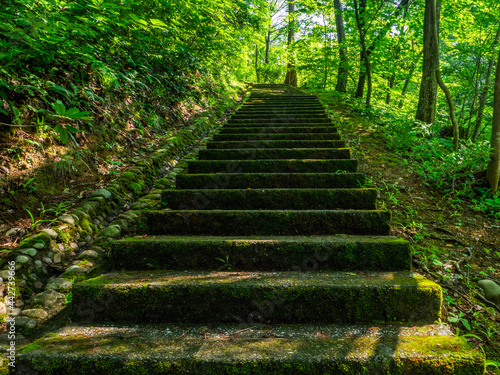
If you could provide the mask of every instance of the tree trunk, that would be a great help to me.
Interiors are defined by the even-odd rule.
[[[385,103],[388,105],[390,105],[391,100],[391,96],[392,90],[394,86],[396,75],[395,73],[392,73],[388,81],[388,90],[386,95],[386,99]]]
[[[456,152],[458,150],[459,142],[459,128],[455,112],[454,104],[449,90],[442,80],[439,69],[436,72],[436,78],[439,86],[444,93],[446,97],[449,108],[449,112],[452,124],[453,134],[453,147]]]
[[[365,35],[363,30],[362,23],[360,20],[357,2],[357,0],[354,0],[354,8],[358,30],[360,35],[360,40],[361,48],[365,65],[365,70],[368,83],[366,102],[366,107],[370,107],[371,101],[372,86],[371,67],[366,47],[365,39]]]
[[[403,100],[405,96],[409,86],[409,84],[416,68],[417,64],[420,59],[420,55],[423,53],[423,49],[419,54],[418,56],[418,60],[415,60],[412,64],[409,70],[409,72],[405,80],[401,93],[401,99],[399,103],[399,108],[403,108]]]
[[[423,68],[419,95],[419,99],[416,116],[416,119],[424,122],[428,124],[434,123],[435,117],[437,97],[437,72],[439,68],[439,51],[437,29],[436,10],[436,0],[425,0],[424,31]]]
[[[287,72],[284,84],[290,85],[292,86],[297,87],[297,74],[294,63],[293,49],[293,45],[295,36],[295,22],[294,20],[295,4],[293,0],[288,2],[288,11],[290,19],[288,27],[288,49],[289,61],[287,65]]]
[[[487,170],[487,179],[494,193],[496,193],[498,189],[500,166],[500,54],[499,52],[497,63],[495,79],[494,96],[493,118],[491,142],[490,159]]]
[[[339,47],[339,60],[338,74],[336,86],[335,90],[339,92],[347,92],[348,65],[347,51],[347,47],[345,45],[345,39],[346,41],[344,23],[342,12],[342,5],[340,0],[334,0],[335,14],[336,28]]]
[[[255,51],[255,67],[257,83],[260,83],[260,75],[258,65],[258,60],[259,52],[258,47],[256,44]]]
[[[484,115],[484,111],[488,94],[490,84],[490,80],[493,69],[494,63],[494,58],[490,58],[488,66],[485,81],[480,97],[478,111],[475,125],[472,137],[472,141],[476,142],[478,137]],[[500,27],[496,35],[494,40],[493,45],[497,45],[500,39]]]
[[[265,51],[265,57],[264,61],[265,65],[264,76],[264,83],[267,83],[268,81],[268,71],[269,57],[271,38],[271,30],[268,30],[267,36],[266,36],[265,40],[266,44]],[[272,25],[268,26],[271,28]]]

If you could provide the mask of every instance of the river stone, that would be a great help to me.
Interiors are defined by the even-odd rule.
[[[7,313],[7,309],[6,305],[2,302],[0,302],[0,315],[3,315]]]
[[[65,295],[54,290],[49,289],[44,292],[40,293],[33,297],[32,305],[40,305],[49,308],[57,304],[64,303],[65,301]]]
[[[74,216],[72,216],[68,214],[64,214],[60,216],[56,219],[66,224],[73,225],[75,225],[75,221],[73,217]]]
[[[42,320],[46,318],[47,318],[48,314],[44,309],[40,308],[32,308],[34,309],[29,309],[23,310],[21,314],[25,316],[27,316],[32,319]]]
[[[43,232],[49,235],[52,240],[56,240],[58,236],[57,232],[52,229],[48,228],[44,229],[40,232]]]
[[[11,275],[10,276],[9,270],[3,270],[1,271],[0,272],[0,277],[4,280],[8,280],[8,279]]]
[[[478,286],[482,288],[484,292],[485,296],[485,298],[491,301],[496,303],[500,303],[500,286],[493,281],[492,280],[484,279],[486,280],[481,280],[478,282]]]
[[[38,251],[34,248],[26,248],[26,249],[19,250],[21,254],[28,255],[32,257],[36,256],[37,252]]]
[[[79,255],[78,259],[84,259],[91,260],[96,259],[100,257],[98,253],[96,251],[92,250],[86,250]]]
[[[17,235],[20,231],[21,233],[22,228],[20,228],[14,227],[16,228],[12,228],[8,230],[5,234],[5,236],[9,237],[13,235]]]
[[[72,283],[70,280],[63,278],[52,278],[54,279],[50,279],[46,287],[47,290],[54,290],[60,292],[68,292],[72,287]]]
[[[45,244],[42,242],[38,242],[34,244],[33,243],[33,247],[36,249],[41,250],[45,248]]]
[[[77,265],[73,265],[73,266],[68,267],[63,274],[63,275],[67,276],[76,275],[80,275],[84,274],[88,272],[88,269],[85,268]]]
[[[24,264],[29,262],[29,257],[28,257],[24,255],[20,255],[18,256],[17,256],[15,260],[17,264],[18,263]]]
[[[16,327],[23,328],[31,328],[27,325],[31,322],[33,322],[33,320],[28,317],[24,316],[22,316],[15,319],[15,321]],[[36,327],[36,323],[35,321],[35,325]],[[32,325],[32,324],[33,323],[29,324]]]
[[[62,262],[62,255],[59,253],[54,255],[54,261],[53,259],[54,263],[56,263],[57,264]]]
[[[42,261],[45,263],[49,265],[53,263],[52,259],[51,259],[48,257],[44,257],[43,256]],[[36,267],[36,263],[35,261],[35,265]]]
[[[91,197],[94,197],[101,196],[107,199],[111,197],[112,193],[108,190],[104,189],[99,189],[97,190],[96,190],[91,193]]]
[[[120,236],[121,232],[121,227],[117,225],[110,225],[102,231],[101,231],[100,235],[102,236],[116,238]]]
[[[35,267],[37,270],[41,270],[43,266],[43,264],[41,260],[35,260],[34,265],[35,263]]]

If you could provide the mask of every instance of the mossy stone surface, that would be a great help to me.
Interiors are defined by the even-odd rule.
[[[219,134],[245,134],[243,133],[260,134],[267,133],[271,134],[288,133],[328,133],[337,134],[338,130],[335,126],[302,126],[299,124],[296,126],[268,126],[254,127],[246,125],[247,126],[229,127],[224,127],[220,130]]]
[[[174,373],[214,375],[251,373],[257,375],[280,374],[312,374],[429,375],[482,375],[484,371],[484,360],[481,353],[472,350],[464,340],[445,332],[438,326],[425,326],[410,328],[398,326],[347,326],[325,325],[279,326],[233,325],[208,326],[192,325],[180,327],[176,325],[103,326],[98,324],[93,326],[68,326],[55,335],[50,335],[20,350],[15,373],[24,375],[35,372],[41,375],[70,374],[75,375],[100,374],[104,375],[143,374],[170,374]]]
[[[228,161],[222,160],[199,160],[189,161],[188,166],[188,173],[260,173],[334,173],[341,171],[356,172],[359,161],[352,159],[336,159],[320,160],[302,159],[288,160],[278,159],[276,160],[232,160]]]
[[[238,149],[234,150],[228,149],[214,149],[200,150],[199,155],[199,160],[250,160],[273,159],[351,159],[351,152],[350,148],[272,148],[267,149]]]
[[[184,173],[176,175],[176,187],[179,189],[213,189],[260,188],[353,188],[361,186],[365,183],[366,177],[364,173],[354,173],[349,173],[220,173],[190,174]]]
[[[355,272],[220,272],[198,271],[122,271],[90,279],[73,286],[73,302],[78,308],[74,319],[87,319],[87,311],[93,310],[94,320],[108,320],[118,322],[168,322],[189,323],[232,322],[277,323],[337,322],[349,323],[360,322],[395,321],[432,323],[438,319],[441,310],[442,292],[440,286],[419,275],[407,272],[379,273]]]
[[[277,140],[340,140],[340,135],[338,132],[322,133],[283,133],[263,132],[253,131],[255,132],[239,133],[235,133],[223,134],[225,133],[214,134],[213,139],[215,141],[244,141]]]
[[[391,212],[383,210],[319,210],[315,211],[307,210],[207,210],[184,210],[156,211],[152,210],[143,212],[142,222],[147,233],[155,235],[170,234],[205,235],[310,235],[354,234],[375,235],[389,235]]]
[[[182,209],[225,209],[237,209],[241,210],[250,209],[282,209],[301,210],[324,209],[376,209],[377,190],[369,188],[331,189],[247,189],[221,189],[165,190],[162,194],[163,208]]]
[[[255,270],[271,271],[276,270],[300,270],[304,271],[325,270],[354,270],[359,269],[385,271],[411,269],[411,252],[408,242],[394,237],[342,236],[254,237],[200,237],[167,236],[154,238],[135,238],[116,241],[111,246],[110,257],[116,269],[173,269],[177,270],[188,269],[210,269]]]
[[[207,143],[207,149],[231,149],[252,148],[250,149],[259,148],[341,148],[346,147],[345,141],[338,140],[334,141],[330,140],[262,140],[258,141],[234,141],[216,142],[212,141]]]

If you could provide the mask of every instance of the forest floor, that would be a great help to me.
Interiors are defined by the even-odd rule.
[[[500,361],[500,310],[485,303],[477,296],[483,292],[477,285],[477,281],[483,279],[500,281],[500,223],[496,219],[474,211],[466,200],[460,201],[455,197],[427,186],[411,168],[411,164],[392,156],[380,134],[383,129],[364,117],[356,114],[350,107],[332,99],[327,104],[340,120],[339,127],[353,150],[354,157],[360,161],[360,171],[367,173],[367,186],[377,188],[380,195],[380,204],[393,212],[392,234],[410,241],[414,251],[413,263],[414,269],[440,284],[444,292],[443,322],[450,323],[457,334],[466,337],[474,346],[483,348],[489,360]],[[51,145],[52,157],[48,152],[49,147],[34,147],[32,142],[39,142],[35,135],[26,133],[25,148],[20,146],[19,137],[6,137],[0,146],[0,256],[15,247],[24,234],[48,225],[55,216],[74,206],[96,189],[104,187],[122,171],[126,169],[157,147],[168,134],[151,134],[147,133],[118,137],[110,147],[91,147],[92,139],[87,139],[84,167],[73,170],[77,166],[69,160],[67,164],[47,164],[54,155],[55,145]],[[58,185],[55,193],[46,187],[40,188],[41,181],[34,179],[39,170],[47,169],[48,184]],[[500,373],[490,367],[489,374]]]

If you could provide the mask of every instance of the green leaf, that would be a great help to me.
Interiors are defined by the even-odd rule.
[[[56,124],[55,128],[54,129],[59,136],[62,143],[64,144],[68,141],[69,135],[68,131],[64,128],[64,126],[60,124]]]

